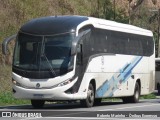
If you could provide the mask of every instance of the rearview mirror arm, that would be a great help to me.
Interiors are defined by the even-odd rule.
[[[7,54],[8,48],[8,43],[15,39],[17,35],[18,34],[15,34],[5,39],[2,44],[2,52],[5,56]]]
[[[76,47],[78,43],[79,41],[80,43],[80,39],[87,34],[88,34],[92,31],[89,29],[87,30],[86,30],[81,33],[80,32],[80,36],[79,34],[75,39],[72,44],[71,55],[75,55],[76,53]]]

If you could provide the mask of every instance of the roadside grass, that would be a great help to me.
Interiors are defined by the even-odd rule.
[[[140,99],[156,99],[156,95],[153,93],[150,94],[141,96],[140,95]],[[121,99],[119,98],[105,98],[101,100],[103,101],[112,102],[121,101]]]
[[[1,91],[0,96],[0,106],[15,105],[23,105],[27,104],[25,105],[31,104],[30,101],[31,100],[24,100],[16,99],[13,97],[11,92],[4,92],[2,93]],[[156,99],[156,95],[152,93],[152,94],[141,96],[140,99]],[[102,100],[102,101],[113,102],[119,101],[122,99],[118,98],[105,98],[103,99]]]
[[[156,95],[153,93],[150,94],[141,96],[140,99],[156,99]]]
[[[28,100],[24,100],[16,99],[13,97],[11,92],[4,92],[2,93],[1,91],[0,96],[0,106],[14,105],[19,105],[26,104],[30,104],[30,101]]]

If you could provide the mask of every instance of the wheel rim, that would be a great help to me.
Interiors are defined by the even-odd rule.
[[[136,100],[140,99],[139,98],[139,93],[140,92],[136,91],[135,96]]]
[[[88,102],[91,103],[92,103],[94,99],[94,95],[93,90],[89,89],[87,95],[88,93]]]
[[[139,87],[137,85],[135,93],[135,99],[138,100],[139,98]]]

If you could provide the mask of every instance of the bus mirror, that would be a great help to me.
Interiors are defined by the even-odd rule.
[[[13,40],[15,39],[17,34],[13,35],[5,39],[2,44],[2,52],[5,56],[7,54],[8,48],[8,43]]]
[[[68,71],[73,70],[74,66],[73,68],[73,65],[69,67],[68,70]]]
[[[77,44],[81,42],[82,39],[83,41],[83,37],[84,39],[86,35],[91,33],[91,30],[89,29],[87,30],[86,30],[82,32],[76,37],[72,43],[71,55],[75,55],[77,52]]]
[[[83,55],[82,48],[82,44],[78,44],[77,51],[77,63],[81,65],[83,62]]]
[[[72,44],[71,53],[71,55],[75,55],[76,53],[76,46],[77,42],[76,41],[78,40],[74,40]]]

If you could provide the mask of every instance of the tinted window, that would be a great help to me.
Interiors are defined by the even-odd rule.
[[[154,50],[154,43],[152,37],[138,35],[126,33],[114,31],[105,30],[101,29],[94,29],[92,33],[91,42],[91,51],[98,53],[100,52],[104,52],[116,54],[124,54],[131,55],[146,56],[150,56],[153,54]]]

